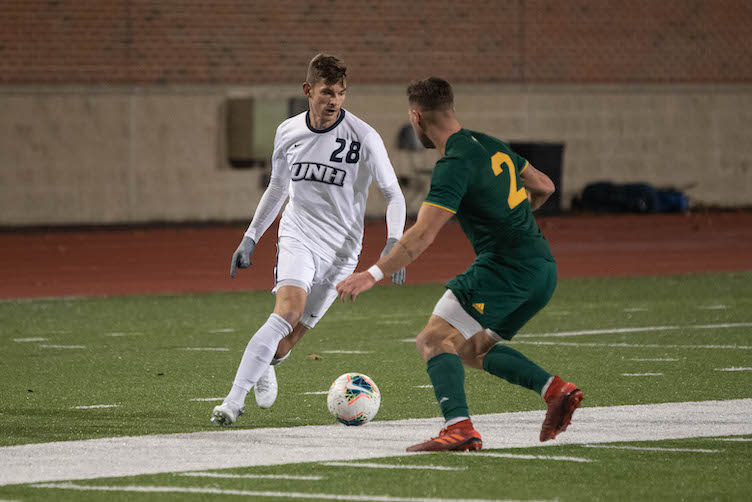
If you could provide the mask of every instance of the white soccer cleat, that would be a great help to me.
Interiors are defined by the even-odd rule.
[[[240,415],[244,414],[245,411],[243,407],[237,406],[233,401],[229,401],[214,407],[211,417],[211,422],[218,426],[229,426],[235,423]]]
[[[278,385],[274,366],[270,365],[253,388],[256,401],[259,407],[264,408],[270,408],[276,400],[278,393]]]

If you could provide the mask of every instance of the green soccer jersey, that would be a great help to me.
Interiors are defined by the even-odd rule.
[[[519,156],[505,143],[495,138],[484,134],[463,129],[448,138],[444,157],[437,162],[432,175],[430,190],[424,203],[443,208],[455,213],[463,231],[470,241],[479,259],[489,259],[493,261],[509,259],[541,258],[553,261],[549,245],[537,226],[520,175],[528,165],[527,160]]]

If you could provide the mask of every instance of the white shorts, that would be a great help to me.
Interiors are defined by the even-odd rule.
[[[471,337],[484,329],[479,322],[466,312],[451,290],[447,289],[444,294],[437,303],[432,314],[442,318],[456,329],[463,335],[465,339],[470,339]],[[501,342],[501,337],[495,332],[489,329],[484,330],[494,339]]]
[[[281,236],[277,244],[277,262],[274,270],[275,278],[275,286],[271,291],[275,294],[281,286],[295,286],[305,290],[307,294],[307,302],[300,323],[312,329],[326,312],[337,297],[336,285],[352,273],[358,264],[356,260],[348,261],[337,259],[329,261],[315,254],[302,242],[291,237]]]

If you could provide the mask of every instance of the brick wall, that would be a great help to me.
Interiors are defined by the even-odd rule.
[[[435,73],[457,82],[593,83],[752,83],[752,3],[748,0],[611,0],[405,1],[389,0],[375,1],[219,0],[2,0],[0,7],[0,84],[254,84],[302,81],[307,61],[320,49],[341,55],[349,65],[353,82],[397,83]]]

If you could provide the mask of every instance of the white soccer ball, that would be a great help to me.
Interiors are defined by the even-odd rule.
[[[357,426],[365,424],[374,418],[380,408],[380,391],[372,379],[362,373],[346,373],[337,378],[332,384],[328,392],[327,403],[329,410],[338,421],[349,426]]]

